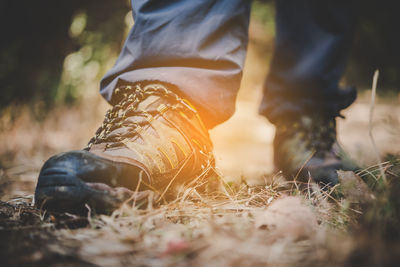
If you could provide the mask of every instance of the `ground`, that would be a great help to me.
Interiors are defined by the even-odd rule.
[[[339,119],[338,124],[340,142],[353,159],[365,169],[358,176],[352,173],[341,173],[343,186],[336,188],[340,193],[321,190],[313,183],[304,185],[287,182],[272,168],[272,143],[274,128],[266,119],[257,115],[257,108],[261,95],[261,85],[266,72],[271,48],[261,46],[257,36],[257,24],[250,27],[251,38],[242,87],[238,98],[236,114],[228,121],[210,131],[214,144],[221,191],[208,196],[200,195],[194,190],[188,189],[182,193],[176,201],[162,206],[150,205],[140,208],[126,205],[109,216],[92,214],[84,218],[70,214],[50,214],[32,206],[34,187],[40,167],[47,158],[55,153],[84,147],[99,125],[108,106],[99,96],[87,95],[78,105],[57,107],[43,121],[33,119],[28,108],[19,107],[16,118],[10,118],[11,112],[3,112],[0,121],[0,261],[6,265],[38,265],[163,266],[206,266],[303,265],[350,265],[362,262],[372,265],[384,262],[394,263],[397,259],[393,257],[399,250],[398,241],[390,243],[390,250],[381,235],[365,235],[365,222],[365,214],[373,211],[374,203],[381,199],[381,195],[369,190],[359,178],[373,177],[380,179],[375,155],[393,155],[383,166],[391,181],[396,181],[400,172],[396,160],[400,150],[400,98],[378,98],[375,104],[373,131],[379,152],[372,148],[369,132],[370,91],[362,93],[356,103],[344,112],[346,120]],[[377,240],[382,243],[372,250],[366,245]],[[380,255],[367,254],[374,251]]]

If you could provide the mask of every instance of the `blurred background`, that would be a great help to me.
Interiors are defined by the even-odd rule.
[[[0,187],[4,199],[6,193],[32,192],[37,174],[44,161],[54,153],[84,147],[99,125],[108,106],[98,93],[98,84],[105,72],[113,65],[133,22],[129,0],[112,0],[61,1],[43,0],[35,1],[21,0],[17,1],[0,1],[0,24],[2,35],[0,46]],[[374,125],[374,131],[381,154],[398,154],[400,150],[400,111],[399,107],[400,65],[399,40],[396,1],[365,0],[360,2],[358,21],[350,62],[342,83],[358,86],[360,94],[357,103],[344,112],[348,120],[339,122],[340,140],[343,145],[357,161],[366,166],[375,163],[368,134],[369,90],[374,70],[380,69]],[[254,1],[250,26],[250,41],[242,85],[237,104],[237,111],[233,118],[211,131],[215,146],[218,164],[226,179],[245,179],[256,182],[273,172],[271,144],[275,128],[256,113],[261,94],[261,85],[267,72],[272,53],[275,30],[274,19],[274,1]]]

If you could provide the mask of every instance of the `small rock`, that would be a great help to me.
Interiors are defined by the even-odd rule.
[[[340,184],[340,189],[346,200],[347,200],[351,203],[356,203],[361,204],[368,203],[375,199],[374,195],[372,193],[368,187],[362,179],[358,175],[351,171],[338,171],[338,175]]]
[[[318,225],[316,217],[310,208],[302,203],[302,199],[298,197],[285,197],[275,201],[265,210],[256,215],[255,220],[255,226],[258,228],[267,228],[275,238],[285,238],[295,240],[299,240],[311,238],[315,235]]]

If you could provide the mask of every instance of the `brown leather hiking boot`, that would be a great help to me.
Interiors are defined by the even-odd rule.
[[[178,185],[187,184],[200,177],[206,177],[214,165],[214,159],[212,155],[212,144],[207,131],[198,115],[197,111],[185,100],[181,98],[161,84],[148,84],[144,86],[137,84],[133,86],[123,86],[116,89],[114,97],[118,103],[106,114],[103,124],[97,131],[85,150],[68,152],[51,157],[43,166],[39,176],[35,194],[36,206],[59,211],[81,212],[87,203],[98,212],[109,211],[119,206],[130,194],[137,189],[141,190],[150,189],[157,192],[163,198],[173,195],[174,188]]]
[[[314,117],[303,116],[297,121],[290,123],[284,123],[277,125],[274,143],[274,161],[276,169],[281,171],[289,178],[304,181],[308,181],[309,178],[323,185],[334,185],[338,183],[338,179],[337,170],[353,170],[357,167],[350,162],[344,161],[339,155],[341,150],[337,143],[336,134],[336,122],[335,118],[329,118],[322,116],[315,115]]]

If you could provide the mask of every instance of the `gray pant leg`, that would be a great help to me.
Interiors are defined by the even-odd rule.
[[[106,74],[101,83],[101,93],[109,102],[113,103],[112,97],[113,91],[117,86],[142,81],[159,81],[175,85],[177,93],[191,101],[198,110],[206,125],[211,127],[229,118],[234,112],[236,95],[240,85],[247,45],[250,7],[251,1],[241,0],[133,0],[132,5],[134,24],[125,43],[121,53],[114,67]]]
[[[264,96],[260,108],[260,113],[264,115],[273,123],[277,123],[281,120],[294,120],[302,114],[324,113],[328,116],[336,117],[341,109],[345,108],[353,102],[356,96],[356,92],[353,87],[346,90],[340,90],[338,83],[344,71],[348,58],[352,40],[355,20],[355,6],[353,0],[276,0],[277,9],[276,26],[277,31],[275,44],[275,48],[270,71],[264,86]]]

